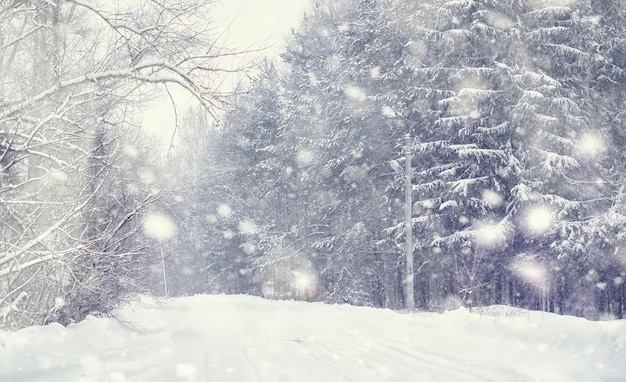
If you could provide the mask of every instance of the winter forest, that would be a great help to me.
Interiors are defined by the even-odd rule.
[[[286,38],[285,48],[278,59],[251,62],[236,59],[245,52],[221,44],[212,20],[213,3],[199,0],[132,1],[12,0],[0,4],[0,329],[13,329],[52,322],[75,323],[90,314],[104,314],[135,295],[250,294],[272,299],[290,299],[404,309],[411,288],[416,309],[434,311],[499,304],[597,319],[623,318],[626,306],[626,2],[622,0],[422,0],[315,0]],[[166,154],[140,124],[149,102],[161,98],[175,105],[176,128]],[[244,80],[232,90],[222,86],[224,74],[242,72]],[[406,275],[406,230],[409,226],[414,274]]]

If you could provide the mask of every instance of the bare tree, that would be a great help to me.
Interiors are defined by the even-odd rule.
[[[14,0],[0,4],[0,316],[5,327],[18,327],[53,320],[68,322],[93,311],[105,311],[111,307],[102,301],[117,297],[135,283],[132,277],[139,277],[129,264],[150,252],[146,241],[141,242],[141,218],[145,207],[167,193],[153,184],[145,184],[139,171],[130,171],[138,165],[137,154],[145,163],[147,152],[135,149],[142,144],[127,137],[136,127],[143,103],[176,87],[192,95],[213,116],[221,109],[228,107],[230,94],[219,88],[221,73],[247,69],[246,64],[236,68],[220,67],[220,59],[244,53],[219,46],[209,16],[212,3],[199,0],[138,1],[127,4],[106,1],[44,0]],[[86,295],[92,296],[86,308],[80,306]]]

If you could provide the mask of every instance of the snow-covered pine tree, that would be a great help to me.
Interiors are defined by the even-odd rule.
[[[567,310],[582,303],[567,300],[576,294],[573,283],[583,277],[590,268],[590,259],[584,245],[591,239],[590,220],[608,206],[604,188],[598,180],[598,175],[606,174],[606,168],[595,155],[599,153],[603,132],[591,122],[593,89],[590,80],[598,61],[592,48],[597,25],[594,21],[595,16],[581,3],[557,6],[547,1],[523,3],[513,10],[518,16],[519,43],[514,45],[517,57],[515,64],[519,73],[513,77],[518,99],[511,112],[511,120],[515,129],[512,139],[514,151],[522,163],[523,171],[520,182],[514,189],[508,208],[516,218],[518,232],[515,243],[516,251],[525,262],[540,267],[545,273],[541,280],[532,280],[550,300],[544,309],[558,308]]]
[[[409,41],[406,45],[406,70],[410,72],[410,79],[398,91],[411,96],[403,98],[415,140],[414,155],[415,230],[418,259],[423,275],[417,277],[422,304],[440,305],[447,296],[461,294],[465,300],[488,301],[491,297],[488,287],[492,276],[503,271],[497,268],[505,251],[512,224],[506,219],[502,203],[508,192],[508,180],[503,177],[502,170],[511,166],[506,144],[510,129],[505,112],[509,92],[501,69],[497,64],[503,57],[508,41],[509,21],[486,4],[471,2],[431,1],[417,4],[400,3],[395,13],[407,15],[398,20],[398,28],[402,28]]]
[[[347,1],[342,6],[326,4],[325,14],[318,17],[324,26],[310,28],[311,33],[323,32],[320,36],[299,42],[303,51],[316,53],[305,56],[307,60],[295,65],[301,79],[296,82],[313,80],[312,91],[307,95],[315,94],[313,105],[321,106],[321,115],[323,134],[313,141],[314,152],[318,153],[317,163],[325,179],[316,180],[318,196],[322,191],[331,196],[334,204],[318,215],[325,222],[331,222],[325,235],[318,238],[315,244],[321,252],[330,295],[329,298],[338,298],[346,291],[361,290],[366,302],[390,306],[403,306],[401,274],[403,269],[402,240],[397,240],[396,233],[387,233],[383,230],[403,216],[398,177],[388,165],[390,161],[399,159],[401,145],[409,122],[405,111],[402,90],[396,91],[407,79],[403,62],[403,38],[394,27],[394,16],[387,1]],[[322,49],[312,48],[310,41],[324,41]]]
[[[238,98],[236,107],[225,119],[221,134],[211,145],[216,155],[208,155],[205,160],[217,162],[223,188],[213,193],[206,202],[215,221],[207,223],[216,226],[210,231],[214,233],[209,239],[213,248],[205,254],[209,267],[205,270],[211,283],[218,283],[223,290],[260,294],[271,270],[278,260],[275,255],[284,245],[285,238],[291,234],[290,228],[297,216],[290,206],[292,199],[290,187],[292,167],[283,161],[294,150],[284,138],[283,94],[282,85],[276,69],[272,64],[266,63],[252,80],[250,90]],[[206,184],[207,188],[216,189],[215,185]],[[208,284],[209,289],[216,287]]]
[[[597,177],[596,185],[605,199],[604,207],[595,213],[588,223],[591,229],[590,238],[585,244],[585,251],[590,260],[590,265],[585,274],[586,285],[582,288],[594,292],[592,296],[598,311],[606,313],[613,317],[622,317],[625,310],[626,289],[624,285],[626,278],[626,255],[623,249],[624,199],[624,164],[626,160],[624,149],[626,143],[624,133],[623,101],[626,87],[626,62],[623,57],[626,52],[626,28],[623,21],[626,16],[626,3],[621,0],[606,0],[587,4],[581,17],[587,22],[585,45],[585,49],[593,59],[586,62],[589,67],[587,80],[583,90],[590,109],[588,138],[582,141],[580,147],[588,159],[601,164],[594,167]]]
[[[621,115],[617,105],[601,101],[603,95],[621,94],[620,25],[597,23],[609,3],[523,1],[508,5],[498,1],[421,1],[370,1],[320,2],[293,36],[284,57],[287,71],[277,76],[284,89],[282,129],[266,160],[289,169],[287,178],[279,174],[272,186],[291,196],[284,203],[300,215],[289,219],[290,232],[278,246],[301,253],[318,271],[320,286],[328,300],[356,303],[402,305],[402,236],[401,174],[386,166],[390,162],[400,169],[400,140],[408,130],[414,137],[415,255],[418,273],[416,287],[420,305],[440,306],[448,296],[460,295],[474,303],[508,303],[546,309],[573,307],[582,286],[571,281],[601,272],[605,257],[591,254],[614,251],[617,241],[608,239],[619,232],[619,218],[610,223],[610,214],[620,214],[623,166],[597,147],[609,137],[620,140]],[[276,242],[265,241],[267,249],[276,248]],[[273,226],[272,213],[268,211],[268,227]],[[610,150],[621,153],[617,142]]]

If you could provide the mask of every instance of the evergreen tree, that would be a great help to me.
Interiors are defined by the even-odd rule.
[[[402,142],[406,132],[413,138],[413,225],[417,302],[423,308],[446,307],[448,300],[476,304],[504,303],[598,317],[597,311],[623,312],[623,204],[622,115],[624,28],[620,22],[622,1],[585,2],[521,1],[516,2],[347,0],[339,2],[319,1],[291,37],[279,68],[268,67],[229,118],[222,140],[228,162],[225,191],[230,196],[235,222],[254,221],[254,235],[240,235],[234,246],[254,250],[227,260],[247,276],[246,291],[297,295],[299,274],[317,278],[317,297],[326,301],[392,307],[404,306],[404,248]],[[592,306],[584,313],[580,306]]]

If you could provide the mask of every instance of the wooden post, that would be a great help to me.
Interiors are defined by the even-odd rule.
[[[405,229],[406,233],[405,246],[406,268],[406,307],[409,312],[414,311],[415,307],[414,290],[414,275],[413,252],[413,245],[412,240],[413,236],[412,221],[412,177],[411,154],[411,137],[408,133],[405,138],[406,143],[405,150]]]

